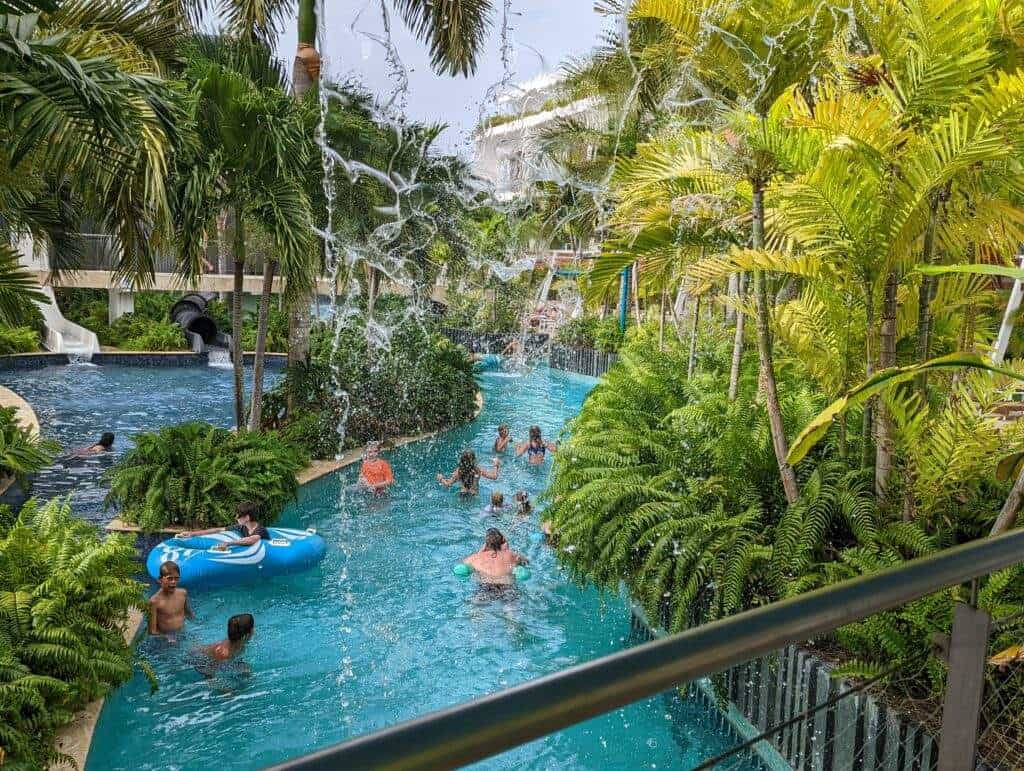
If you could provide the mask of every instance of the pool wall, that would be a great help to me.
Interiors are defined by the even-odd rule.
[[[100,365],[163,367],[209,366],[208,353],[181,352],[149,352],[105,351],[92,354],[88,363]],[[44,353],[7,354],[0,357],[0,370],[23,370],[65,365],[70,363],[69,355],[65,353]],[[265,359],[265,367],[284,367],[287,361],[287,355],[283,353],[267,353]],[[252,365],[254,352],[243,353],[243,363]]]
[[[928,771],[937,767],[939,745],[926,728],[863,691],[841,699],[806,719],[797,720],[770,740],[759,742],[754,748],[767,769],[807,768],[816,771],[902,771],[907,768]],[[791,645],[726,670],[715,677],[728,702],[723,715],[739,738],[737,744],[759,735],[772,726],[790,720],[852,688],[852,682],[831,676],[832,665],[798,645]],[[704,680],[686,685],[688,696],[717,702],[711,682]],[[650,625],[642,609],[632,602],[633,625],[647,631],[651,639],[666,634]]]
[[[605,352],[590,348],[578,348],[554,344],[550,344],[547,364],[550,368],[596,378],[605,374],[618,359],[618,354],[613,352]],[[500,353],[512,340],[521,338],[519,333],[481,333],[463,329],[444,327],[441,332],[452,341],[475,353]],[[549,336],[539,334],[527,334],[526,339],[527,348],[538,348],[549,343]]]

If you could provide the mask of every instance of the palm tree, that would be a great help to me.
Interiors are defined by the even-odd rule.
[[[467,76],[475,71],[478,52],[488,29],[493,9],[492,0],[448,0],[443,3],[426,0],[392,0],[392,4],[418,39],[428,44],[433,66],[441,73]],[[317,18],[315,0],[298,0],[298,45],[293,70],[293,85],[296,98],[303,98],[307,91],[319,85],[321,58],[316,49]],[[309,335],[314,295],[310,293],[297,299],[292,308],[290,319],[288,366],[307,362],[309,353]],[[249,0],[276,6],[281,0]]]
[[[247,246],[246,231],[251,224],[264,232],[271,242],[266,261],[259,319],[250,426],[259,427],[267,305],[278,260],[285,269],[291,298],[308,289],[313,277],[308,256],[312,229],[310,206],[303,181],[294,175],[295,162],[303,164],[310,151],[303,112],[281,87],[281,70],[264,46],[219,40],[199,40],[190,51],[184,77],[190,85],[189,116],[194,127],[194,141],[179,155],[178,230],[185,273],[192,276],[199,272],[203,233],[215,227],[212,214],[230,208],[234,219],[234,288],[232,302],[233,353],[236,425],[245,426],[241,344],[243,280]]]

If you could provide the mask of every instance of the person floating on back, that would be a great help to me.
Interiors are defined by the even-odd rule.
[[[70,453],[70,457],[84,457],[89,455],[106,453],[112,451],[115,439],[115,435],[110,432],[104,432],[96,443],[91,445],[80,448]]]
[[[176,633],[183,629],[186,619],[194,619],[194,614],[188,602],[187,590],[177,586],[180,579],[180,568],[174,561],[164,561],[160,568],[158,582],[160,588],[149,600],[150,612],[148,629],[149,635],[166,635]]]
[[[365,446],[362,464],[357,484],[377,496],[381,496],[387,494],[389,488],[395,481],[392,469],[388,461],[379,456],[380,444],[376,442],[370,442]]]
[[[514,569],[520,565],[525,565],[529,562],[527,558],[511,550],[504,535],[497,528],[490,528],[486,531],[484,546],[478,551],[462,561],[477,573],[485,583],[511,583]]]
[[[500,424],[497,429],[497,436],[493,445],[493,452],[500,453],[505,451],[511,439],[508,424]]]
[[[491,493],[490,504],[484,508],[484,512],[488,514],[498,514],[505,510],[504,497],[503,492],[496,490]]]
[[[516,450],[517,457],[521,456],[526,453],[528,461],[533,464],[538,464],[544,462],[546,451],[550,450],[552,452],[557,451],[557,444],[544,440],[539,426],[534,425],[530,427],[528,440],[517,445]]]
[[[448,488],[457,481],[461,484],[460,494],[466,495],[479,493],[479,478],[483,477],[492,480],[497,480],[501,463],[498,458],[493,459],[493,470],[489,471],[477,465],[475,453],[471,450],[466,450],[460,456],[458,464],[450,477],[446,479],[442,473],[437,474],[437,481]]]
[[[237,539],[217,544],[214,548],[218,550],[225,550],[232,546],[242,546],[255,544],[262,539],[270,540],[271,536],[266,528],[257,521],[258,507],[254,502],[244,502],[238,504],[235,511],[236,519],[236,526],[228,528],[213,528],[191,531],[184,531],[177,534],[176,538],[188,538],[225,532],[237,535]]]

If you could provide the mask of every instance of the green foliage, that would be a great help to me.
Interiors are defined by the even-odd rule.
[[[592,348],[606,352],[614,352],[619,349],[625,338],[624,333],[620,330],[617,317],[609,317],[602,319],[596,316],[582,316],[565,322],[558,330],[556,337],[557,342],[567,346],[581,348]]]
[[[395,325],[385,347],[367,343],[367,331],[360,325],[343,329],[335,349],[332,332],[322,328],[314,334],[311,365],[288,370],[277,388],[266,395],[263,415],[268,427],[281,427],[285,436],[300,443],[312,457],[329,458],[341,450],[375,439],[379,440],[448,428],[469,420],[475,411],[476,384],[472,363],[464,350],[434,332],[420,320],[405,317],[397,308],[389,321]],[[285,407],[289,394],[295,403],[294,417],[285,421]],[[347,427],[343,442],[339,447],[338,426]]]
[[[60,448],[55,442],[41,438],[31,430],[23,426],[16,417],[16,409],[12,407],[0,408],[0,475],[4,478],[13,477],[24,487],[28,476],[49,465]]]
[[[273,303],[268,309],[266,351],[283,352],[287,351],[288,347],[289,313],[285,310],[278,309]],[[254,350],[256,346],[257,330],[257,313],[254,311],[246,316],[243,322],[242,344],[244,350],[249,351]],[[220,328],[228,331],[230,325]]]
[[[30,501],[13,524],[0,530],[0,755],[5,755],[6,768],[39,769],[63,758],[52,745],[55,731],[72,720],[76,710],[131,678],[135,655],[121,633],[130,609],[143,610],[142,585],[132,578],[137,571],[132,540],[118,535],[101,539],[93,526],[73,516],[69,504],[54,500],[42,506]]]
[[[106,504],[119,507],[121,518],[150,531],[179,526],[186,528],[230,525],[234,519],[234,506],[246,500],[260,504],[262,521],[270,524],[297,492],[296,473],[307,464],[305,453],[272,432],[263,433],[235,432],[199,422],[188,422],[149,433],[140,433],[134,438],[135,444],[105,476],[111,485]]]
[[[57,289],[58,304],[66,318],[95,332],[101,344],[131,351],[173,351],[188,350],[189,346],[181,329],[170,320],[170,309],[181,295],[167,292],[139,292],[134,295],[134,311],[123,315],[112,324],[108,323],[108,293],[104,290],[80,289]]]
[[[40,349],[40,336],[38,331],[31,327],[24,326],[16,327],[0,326],[0,355],[32,352]]]

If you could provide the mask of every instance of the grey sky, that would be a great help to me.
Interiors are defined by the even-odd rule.
[[[409,34],[400,20],[392,15],[392,37],[410,78],[406,113],[412,118],[426,122],[444,122],[451,126],[442,137],[442,146],[448,150],[468,154],[471,133],[488,88],[501,79],[503,73],[500,52],[500,16],[496,18],[476,73],[472,78],[438,76],[431,70],[426,48]],[[525,80],[554,69],[568,57],[584,54],[598,43],[601,32],[608,27],[608,20],[593,12],[593,0],[512,0],[515,81]],[[384,98],[393,86],[383,46],[366,36],[382,36],[380,0],[326,0],[328,43],[322,52],[328,76],[342,79],[347,75],[356,75],[369,90]],[[294,55],[296,31],[292,27],[281,37],[279,53],[290,63]],[[494,0],[500,13],[501,0]]]

